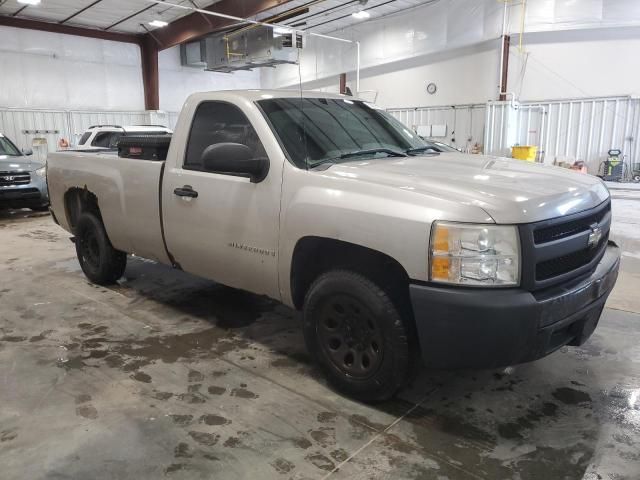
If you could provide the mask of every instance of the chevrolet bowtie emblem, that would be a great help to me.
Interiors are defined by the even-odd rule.
[[[602,237],[602,230],[599,225],[595,224],[594,224],[590,226],[591,230],[588,240],[588,246],[589,248],[593,248],[597,246],[599,244]]]

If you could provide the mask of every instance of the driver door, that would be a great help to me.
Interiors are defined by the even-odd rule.
[[[176,162],[174,168],[167,165],[163,179],[162,194],[163,221],[167,247],[175,262],[184,270],[216,281],[223,284],[278,298],[277,253],[281,183],[277,177],[278,168],[259,183],[251,183],[250,179],[223,173],[213,173],[206,170],[202,156],[207,147],[221,143],[238,143],[249,146],[255,158],[267,156],[261,141],[246,115],[235,105],[220,101],[204,101],[196,107],[182,161]]]

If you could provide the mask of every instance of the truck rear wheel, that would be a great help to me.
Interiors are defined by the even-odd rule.
[[[336,270],[321,275],[313,284],[306,295],[304,307],[304,332],[307,348],[332,384],[338,390],[363,402],[378,402],[390,398],[409,380],[412,370],[413,356],[404,321],[388,294],[365,276],[350,271]]]
[[[77,257],[84,273],[91,282],[101,285],[112,284],[123,275],[126,267],[127,258],[126,253],[114,249],[108,238],[102,221],[95,215],[91,213],[83,213],[78,220],[75,232],[75,241]]]

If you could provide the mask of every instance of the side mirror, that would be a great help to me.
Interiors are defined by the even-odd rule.
[[[235,176],[248,177],[252,183],[256,183],[260,182],[266,178],[269,168],[269,162],[267,158],[253,158],[251,149],[245,145],[234,143],[218,143],[209,146],[203,152],[201,158],[204,169],[209,172],[233,175]]]
[[[22,154],[25,156],[29,156],[33,155],[33,150],[29,148],[24,148],[26,149],[22,149]]]

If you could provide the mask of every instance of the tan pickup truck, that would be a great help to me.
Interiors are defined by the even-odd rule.
[[[409,380],[419,362],[438,368],[490,368],[534,360],[567,345],[581,345],[593,332],[618,274],[619,250],[608,238],[611,221],[610,193],[599,179],[562,169],[501,158],[439,151],[378,107],[355,98],[318,93],[253,90],[195,94],[187,100],[172,137],[129,138],[120,144],[120,155],[74,152],[52,154],[47,168],[52,212],[57,222],[74,236],[78,258],[87,277],[100,285],[115,281],[124,273],[128,253],[142,256],[233,287],[269,296],[303,312],[303,326],[307,347],[334,387],[363,401],[378,401],[391,396]]]

